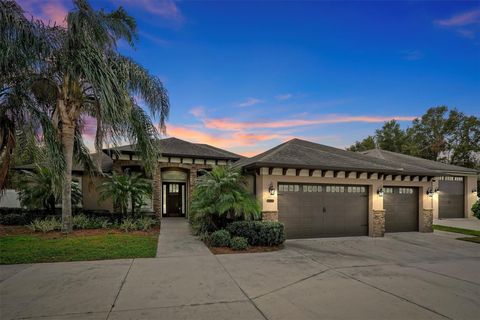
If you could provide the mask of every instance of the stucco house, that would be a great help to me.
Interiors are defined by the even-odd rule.
[[[159,146],[162,153],[157,170],[152,178],[153,190],[152,201],[142,209],[153,212],[160,217],[172,216],[187,217],[189,213],[189,201],[196,178],[205,170],[210,170],[215,166],[232,165],[242,170],[247,175],[249,188],[260,202],[263,220],[277,220],[285,223],[287,238],[298,238],[369,235],[374,237],[381,236],[386,232],[418,231],[431,232],[433,218],[468,218],[472,216],[471,207],[477,199],[477,189],[478,172],[474,170],[376,149],[360,153],[351,152],[299,139],[293,139],[253,157],[248,158],[205,144],[193,143],[175,138],[160,139]],[[104,149],[101,158],[103,172],[143,172],[142,165],[134,146],[133,145]],[[99,202],[99,189],[104,177],[86,175],[80,167],[76,166],[73,173],[82,186],[83,208],[87,210],[114,210],[111,201]]]

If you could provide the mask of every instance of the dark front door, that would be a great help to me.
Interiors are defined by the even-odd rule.
[[[326,237],[353,236],[362,236],[368,234],[368,186],[362,186],[306,184],[280,183],[278,187],[278,199],[279,221],[284,223],[287,238],[303,238]]]
[[[447,177],[452,180],[439,180],[439,192],[438,196],[439,202],[439,218],[464,218],[464,185],[463,178],[459,177]]]
[[[185,216],[185,183],[164,183],[165,201],[164,211],[164,215],[169,216]]]
[[[385,232],[399,232],[418,231],[419,202],[418,193],[418,188],[408,187],[388,187],[384,187],[384,198],[385,220]]]

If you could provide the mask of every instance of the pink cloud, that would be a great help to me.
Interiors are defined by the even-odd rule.
[[[239,107],[245,107],[252,106],[259,103],[263,102],[262,100],[255,98],[250,98],[252,97],[248,98],[243,102],[238,104]]]
[[[205,117],[205,108],[202,106],[198,106],[193,108],[188,112],[198,118],[202,118]]]
[[[268,128],[282,128],[306,126],[326,124],[358,122],[373,123],[380,123],[394,119],[398,121],[411,121],[417,117],[411,116],[392,116],[388,117],[382,116],[350,116],[326,115],[321,118],[313,119],[300,119],[265,121],[237,121],[230,119],[204,119],[203,121],[206,128],[221,130],[242,130]]]
[[[48,1],[42,0],[16,0],[24,10],[27,16],[32,16],[43,21],[48,24],[54,24],[62,26],[66,26],[66,17],[68,13],[68,10],[65,4],[62,0],[52,0]]]
[[[450,27],[454,27],[463,26],[471,24],[475,24],[480,23],[480,9],[476,9],[474,10],[455,15],[449,18],[440,20],[436,20],[435,23],[441,26]]]

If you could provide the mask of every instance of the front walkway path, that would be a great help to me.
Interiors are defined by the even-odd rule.
[[[183,218],[162,218],[161,223],[161,228],[158,242],[157,253],[157,257],[193,256],[197,256],[212,255],[208,248],[205,245],[205,244],[193,236],[187,219]]]
[[[480,219],[474,218],[459,218],[457,219],[434,219],[434,225],[440,225],[444,226],[461,228],[480,231]]]

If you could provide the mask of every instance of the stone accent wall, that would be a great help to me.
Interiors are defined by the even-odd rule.
[[[420,219],[420,223],[419,230],[421,232],[427,233],[428,232],[433,232],[433,209],[423,209],[422,212]]]
[[[373,210],[373,220],[372,229],[370,235],[373,237],[383,237],[385,232],[385,210]]]
[[[262,221],[278,221],[278,211],[263,211],[262,214]]]
[[[161,175],[161,171],[160,167],[155,168],[155,173],[153,177],[153,207],[154,211],[158,218],[161,218],[162,214],[162,188]]]

